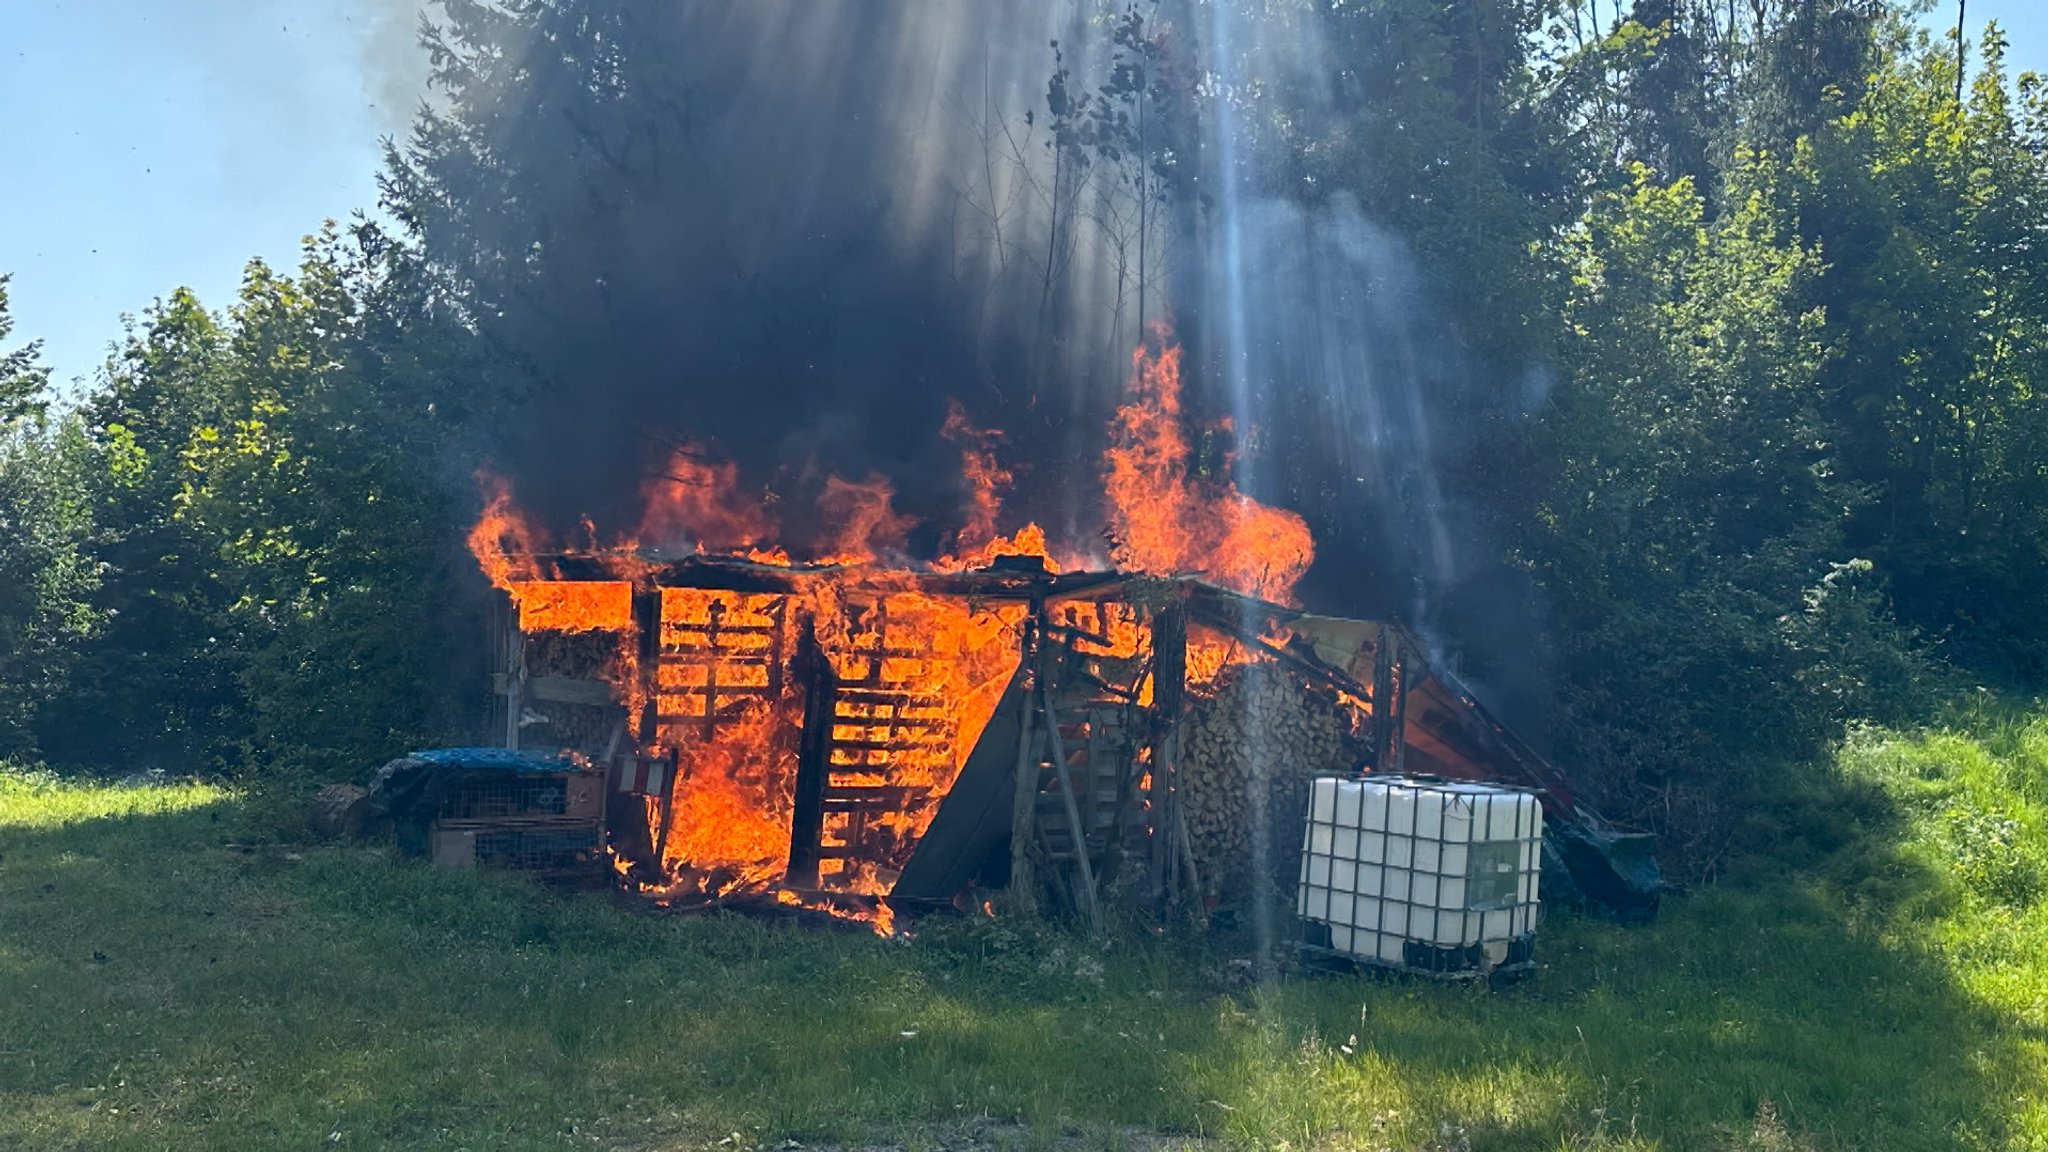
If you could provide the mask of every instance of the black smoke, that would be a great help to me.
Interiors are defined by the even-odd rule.
[[[434,103],[390,166],[388,199],[465,302],[503,399],[492,456],[516,480],[521,501],[563,531],[587,514],[606,532],[632,526],[643,481],[670,447],[685,442],[739,463],[745,483],[767,492],[794,545],[821,534],[813,499],[826,474],[892,479],[899,509],[926,522],[911,549],[933,554],[964,505],[958,447],[939,436],[949,397],[1005,436],[1002,460],[1019,474],[1010,510],[1085,548],[1100,529],[1098,454],[1145,323],[1169,320],[1189,348],[1191,415],[1236,418],[1234,466],[1243,489],[1308,517],[1322,556],[1302,591],[1321,610],[1404,617],[1503,667],[1531,668],[1526,589],[1506,570],[1469,489],[1446,483],[1479,443],[1475,422],[1519,418],[1524,373],[1493,387],[1510,402],[1472,406],[1476,368],[1445,305],[1448,285],[1365,205],[1267,172],[1298,169],[1280,124],[1350,131],[1323,22],[1343,15],[1237,5],[1246,37],[1223,46],[1212,4],[1170,0],[1143,9],[1156,74],[1181,87],[1161,99],[1189,117],[1154,162],[1144,314],[1131,275],[1132,168],[1096,149],[1087,167],[1056,169],[1046,88],[1058,57],[1078,93],[1111,81],[1110,17],[1123,7],[1090,0],[864,0],[822,5],[801,0],[542,0],[508,11],[465,1],[444,5]],[[1226,168],[1215,136],[1224,99],[1244,137],[1238,169]],[[1234,234],[1243,254],[1233,295],[1221,245]],[[1295,111],[1279,116],[1260,102],[1285,87]],[[1479,646],[1460,634],[1461,615],[1486,632]]]
[[[1033,180],[1048,154],[1035,123],[1055,40],[1073,19],[1042,3],[819,5],[774,1],[675,5],[556,3],[509,23],[451,4],[440,77],[448,110],[425,117],[389,178],[392,203],[418,229],[432,258],[460,280],[517,408],[507,412],[499,452],[526,502],[559,526],[588,513],[603,526],[630,526],[640,482],[669,445],[688,442],[738,462],[800,535],[814,486],[828,473],[892,478],[901,508],[940,527],[961,507],[958,449],[938,437],[948,396],[1009,436],[1006,456],[1020,466],[1019,502],[1079,523],[1080,507],[1066,494],[1089,487],[1092,447],[1115,396],[1114,362],[1090,346],[1080,276],[1063,273],[1047,294]]]

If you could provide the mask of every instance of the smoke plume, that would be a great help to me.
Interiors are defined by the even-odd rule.
[[[1244,492],[1308,515],[1320,558],[1302,593],[1325,610],[1402,615],[1427,626],[1501,576],[1473,558],[1494,553],[1442,478],[1469,440],[1454,403],[1472,369],[1408,248],[1346,198],[1280,187],[1259,174],[1297,142],[1277,137],[1260,94],[1290,88],[1302,123],[1337,111],[1318,13],[1305,7],[1227,23],[1218,4],[1181,0],[1145,9],[1146,69],[1159,91],[1146,158],[1054,150],[1048,82],[1063,67],[1068,95],[1099,92],[1114,75],[1116,5],[1013,0],[823,5],[796,0],[646,4],[545,4],[510,24],[453,21],[447,40],[463,59],[443,77],[450,113],[418,130],[393,186],[408,190],[428,253],[470,287],[479,325],[520,387],[497,449],[525,504],[561,529],[589,514],[604,529],[634,525],[647,472],[686,451],[732,464],[792,540],[828,540],[841,525],[818,503],[832,479],[888,478],[896,512],[917,518],[902,547],[929,556],[988,514],[944,429],[956,400],[977,427],[1000,429],[1011,530],[1028,518],[1099,556],[1104,433],[1147,323],[1169,320],[1187,348],[1189,422],[1201,435],[1203,469],[1231,469]],[[1160,144],[1178,99],[1190,113],[1170,148]]]

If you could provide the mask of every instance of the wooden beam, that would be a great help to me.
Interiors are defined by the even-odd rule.
[[[519,626],[516,604],[508,615],[507,626],[507,664],[504,674],[507,711],[505,742],[506,749],[519,750],[525,675],[525,645],[523,632]]]
[[[816,887],[819,882],[825,794],[828,783],[837,683],[831,664],[817,643],[811,622],[805,619],[797,650],[797,674],[804,683],[804,705],[793,799],[791,845],[786,881],[796,887]]]
[[[1035,881],[1030,862],[1038,787],[1038,767],[1030,686],[1020,678],[1018,687],[1022,708],[1014,774],[1013,811],[1011,829],[1011,865],[1008,889],[1010,908],[1021,914],[1036,915]],[[1042,604],[1034,603],[1030,620],[1026,622],[1021,643],[1023,660],[1028,668],[1036,656],[1035,647],[1038,640],[1037,623],[1043,612]]]
[[[515,682],[509,673],[493,673],[493,690],[496,694],[511,697],[515,691],[536,701],[593,706],[608,706],[619,702],[617,689],[610,682],[556,677],[533,677]]]
[[[661,694],[659,644],[662,627],[662,593],[660,588],[635,588],[633,610],[638,646],[637,670],[641,703],[640,715],[632,718],[638,745],[643,750],[651,751],[656,747],[660,733],[658,706]]]
[[[654,846],[654,865],[658,876],[666,877],[665,848],[672,827],[680,772],[679,749],[670,748],[667,755],[668,767],[666,786],[661,801],[661,811],[659,831]]]
[[[1152,751],[1148,801],[1151,823],[1148,903],[1158,906],[1163,920],[1174,890],[1179,867],[1172,848],[1179,829],[1168,820],[1176,774],[1175,734],[1184,706],[1186,682],[1187,620],[1185,607],[1177,603],[1155,615],[1152,630],[1154,693],[1148,736]]]
[[[1184,806],[1177,802],[1174,806],[1173,837],[1180,864],[1185,870],[1188,894],[1187,907],[1196,930],[1205,931],[1208,926],[1204,893],[1186,824]],[[1178,732],[1171,739],[1178,740]]]
[[[1392,629],[1381,631],[1375,650],[1374,679],[1371,689],[1371,749],[1373,770],[1383,772],[1394,772],[1392,747],[1394,719],[1392,704],[1394,693],[1395,658],[1394,649],[1398,643],[1398,636]]]

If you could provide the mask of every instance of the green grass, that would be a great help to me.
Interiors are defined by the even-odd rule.
[[[1856,732],[1829,778],[1797,793],[1782,855],[1799,869],[1754,864],[1720,887],[1669,904],[1658,924],[1634,930],[1560,915],[1543,929],[1536,976],[1504,990],[1300,975],[1249,984],[1230,947],[1121,936],[1104,944],[1001,922],[929,922],[912,943],[734,919],[653,917],[602,893],[556,893],[504,876],[440,874],[379,849],[295,843],[271,807],[204,785],[117,786],[0,773],[0,1147],[29,1149],[526,1148],[943,1147],[1096,1148],[1204,1141],[1227,1147],[1406,1149],[1915,1149],[2048,1147],[2048,920],[2036,868],[2048,855],[2048,721],[1981,721],[1976,734]]]

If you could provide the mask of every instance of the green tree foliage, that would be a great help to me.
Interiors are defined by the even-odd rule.
[[[108,365],[102,386],[79,408],[89,441],[85,484],[93,526],[90,549],[103,574],[93,605],[105,620],[100,642],[79,662],[70,691],[48,701],[38,717],[45,751],[57,761],[189,772],[219,765],[228,753],[236,700],[232,686],[230,639],[215,626],[233,595],[209,553],[208,543],[177,517],[175,498],[183,485],[182,453],[195,428],[222,420],[228,401],[229,348],[222,324],[182,289],[149,309]]]
[[[452,639],[475,619],[462,611],[461,581],[476,579],[461,547],[461,465],[442,458],[464,406],[456,401],[465,376],[449,332],[405,251],[371,225],[330,229],[310,240],[296,278],[252,262],[235,307],[218,317],[182,290],[147,312],[82,408],[78,453],[94,526],[88,546],[104,577],[90,601],[102,634],[77,666],[69,692],[45,701],[37,716],[46,754],[62,762],[201,771],[260,769],[280,763],[338,774],[361,770],[395,748],[461,729],[458,698],[483,672],[448,653],[475,649]]]
[[[688,178],[701,160],[691,153],[694,102],[685,68],[697,58],[681,21],[621,0],[548,0],[504,5],[458,0],[443,5],[446,21],[424,33],[440,87],[450,95],[444,108],[422,112],[405,147],[388,145],[383,197],[453,292],[450,301],[494,353],[500,393],[513,402],[532,399],[535,390],[580,394],[580,370],[586,363],[623,361],[631,373],[657,372],[669,327],[657,289],[664,272],[649,254],[650,244],[680,259],[729,260],[715,242],[694,248],[655,244],[685,222],[723,212],[717,186]]]
[[[1561,750],[1619,811],[1643,813],[1680,804],[1704,810],[1744,763],[1728,750],[1745,745],[1747,763],[1775,763],[1811,749],[1816,720],[1800,695],[1786,690],[1798,669],[1798,652],[1775,625],[1837,557],[1844,508],[1856,498],[1832,473],[1813,382],[1826,356],[1822,315],[1803,304],[1803,294],[1822,269],[1818,254],[1798,241],[1783,206],[1784,164],[1749,154],[1727,178],[1729,208],[1716,217],[1688,178],[1665,184],[1639,165],[1632,188],[1602,195],[1564,244],[1571,265],[1561,360],[1573,366],[1542,429],[1551,484],[1523,533],[1525,547],[1555,598],[1563,680]]]
[[[196,425],[180,454],[181,485],[173,501],[179,522],[205,539],[236,593],[221,618],[236,640],[235,679],[245,705],[238,730],[248,760],[290,757],[331,774],[361,767],[388,750],[452,726],[446,703],[465,672],[481,684],[482,669],[446,655],[460,579],[470,573],[457,528],[464,510],[438,457],[450,428],[439,401],[450,385],[420,361],[434,349],[418,335],[381,233],[367,226],[346,239],[330,229],[312,241],[296,280],[252,263],[234,317],[229,407],[221,422]]]
[[[2040,388],[2048,365],[2048,269],[2041,257],[2048,176],[2039,81],[2022,77],[2017,105],[2003,65],[2003,41],[1994,28],[1984,39],[1984,63],[1963,105],[1956,104],[1953,49],[1895,33],[1896,42],[1860,105],[1815,136],[1812,187],[1803,191],[1802,232],[1825,253],[1830,268],[1809,297],[1826,311],[1837,355],[1820,380],[1844,478],[1872,496],[1849,527],[1851,544],[1889,577],[1904,617],[1951,642],[1962,659],[1991,662],[2002,674],[2038,678],[2046,671],[2039,642],[2048,626],[2048,591],[2036,577],[2048,555],[2048,409]]]
[[[1569,225],[1579,208],[1580,171],[1590,159],[1569,128],[1569,89],[1546,83],[1534,60],[1541,28],[1539,7],[1495,0],[1443,5],[1426,0],[1377,0],[1335,6],[1323,26],[1328,71],[1294,84],[1268,83],[1256,170],[1262,187],[1323,197],[1341,190],[1355,197],[1365,214],[1406,241],[1454,318],[1453,330],[1473,345],[1478,363],[1470,379],[1494,387],[1519,380],[1532,352],[1543,350],[1546,268],[1530,256],[1536,242]]]
[[[47,370],[39,365],[40,342],[32,342],[0,354],[0,429],[10,428],[29,418],[40,416],[46,409]],[[15,328],[8,302],[8,276],[0,275],[0,347],[4,345]]]
[[[83,443],[75,420],[62,420],[52,426],[47,417],[47,371],[39,365],[39,345],[33,342],[0,354],[0,758],[29,758],[37,753],[33,724],[39,703],[63,691],[78,646],[91,635],[96,618],[84,601],[95,581],[95,567],[82,548],[89,523],[77,472]],[[0,277],[0,346],[14,328],[7,304],[6,277]]]

